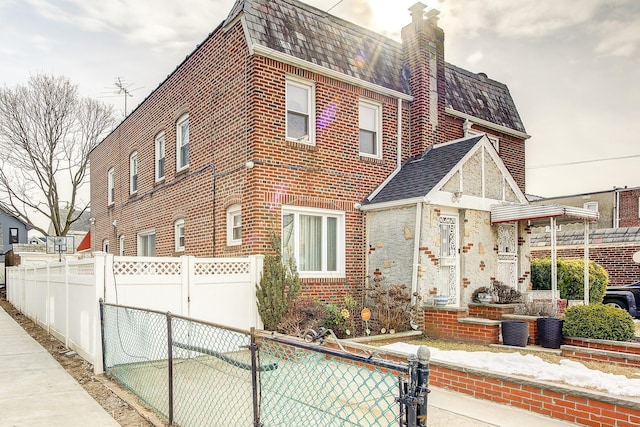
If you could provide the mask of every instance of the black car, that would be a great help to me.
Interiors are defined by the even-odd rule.
[[[621,286],[612,286],[607,288],[604,296],[603,303],[604,304],[618,307],[627,311],[635,318],[640,318],[640,282],[630,284]]]

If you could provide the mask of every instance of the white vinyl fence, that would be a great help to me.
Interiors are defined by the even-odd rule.
[[[176,258],[160,257],[115,257],[109,254],[96,253],[94,257],[80,260],[68,260],[7,268],[7,298],[15,307],[92,364],[96,373],[102,372],[102,350],[100,328],[99,299],[103,298],[105,302],[169,312],[240,329],[263,328],[257,309],[255,287],[259,281],[263,266],[263,257],[259,255],[242,258],[196,258],[192,256],[184,256]]]

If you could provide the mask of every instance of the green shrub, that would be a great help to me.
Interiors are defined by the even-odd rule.
[[[265,253],[263,273],[260,282],[256,286],[257,305],[258,311],[264,324],[265,330],[277,330],[285,313],[289,310],[292,303],[297,297],[300,291],[300,285],[298,273],[292,257],[289,257],[288,262],[283,261],[280,238],[274,234],[271,237],[272,252]]]
[[[584,299],[584,259],[560,259],[557,261],[558,279],[558,288],[561,299],[573,299],[580,300]],[[589,260],[589,302],[592,304],[601,303],[603,299],[609,280],[607,272],[602,266],[595,262]],[[539,259],[533,259],[531,263],[531,274],[532,288],[535,290],[551,290],[551,261],[548,257]]]
[[[573,306],[566,309],[563,316],[564,321],[563,332],[564,336],[620,341],[629,341],[635,334],[635,327],[633,319],[627,312],[619,308],[600,304],[595,304],[591,305],[583,305]]]

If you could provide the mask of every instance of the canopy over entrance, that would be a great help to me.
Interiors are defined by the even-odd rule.
[[[491,207],[491,225],[507,222],[527,221],[531,225],[540,225],[549,224],[551,235],[551,275],[552,303],[555,310],[558,297],[557,280],[557,269],[556,228],[558,223],[572,223],[583,221],[584,227],[584,303],[589,305],[589,222],[597,222],[599,217],[598,212],[589,209],[553,204],[548,205],[540,204],[533,205],[529,204],[509,205],[495,205]]]

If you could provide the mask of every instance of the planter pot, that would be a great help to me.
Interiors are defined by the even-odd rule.
[[[436,306],[446,306],[448,302],[448,296],[446,295],[435,295],[434,297],[434,301]]]
[[[537,326],[537,332],[540,345],[545,348],[559,349],[562,343],[563,338],[562,329],[564,320],[555,318],[540,318],[536,320]]]
[[[527,321],[503,320],[501,323],[503,343],[505,345],[511,346],[526,347],[529,335],[529,325]]]

